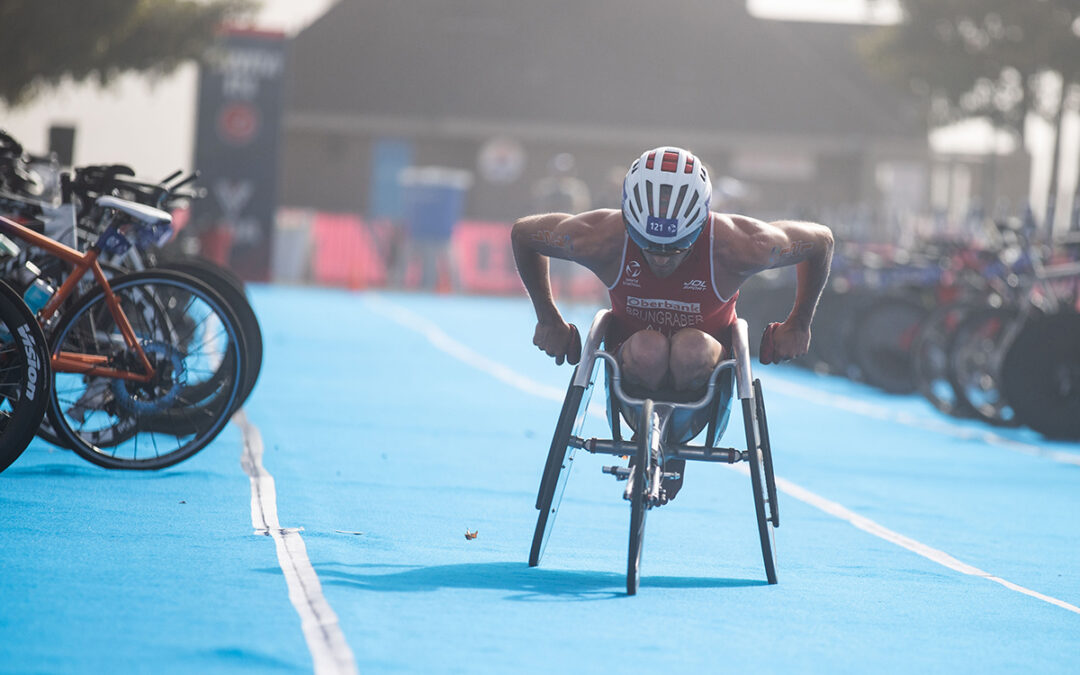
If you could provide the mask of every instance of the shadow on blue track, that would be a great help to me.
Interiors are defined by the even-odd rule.
[[[324,584],[381,592],[416,592],[446,589],[500,590],[520,594],[509,597],[514,600],[533,601],[554,598],[576,600],[600,600],[625,596],[625,576],[613,573],[530,568],[524,563],[472,563],[409,568],[388,573],[363,573],[368,569],[387,569],[386,565],[354,565],[324,564],[315,566]],[[764,581],[746,579],[646,576],[641,581],[642,587],[673,588],[730,588],[767,585]]]
[[[151,472],[145,471],[119,471],[104,469],[90,464],[82,465],[60,464],[40,464],[35,466],[10,468],[4,472],[5,478],[22,476],[33,477],[45,476],[54,477],[109,477],[115,479],[126,479],[136,476],[145,480],[155,480],[198,477],[210,477],[216,475],[210,472],[202,471],[168,470]]]
[[[83,476],[103,475],[104,473],[102,469],[88,465],[84,466],[65,464],[42,464],[26,467],[16,466],[8,469],[4,473],[5,478],[9,478],[21,476],[50,476],[55,477],[66,476],[70,477]]]

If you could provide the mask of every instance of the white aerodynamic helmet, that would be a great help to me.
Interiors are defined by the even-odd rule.
[[[631,166],[624,179],[622,197],[622,212],[630,238],[641,248],[654,252],[676,252],[689,248],[697,238],[708,218],[712,187],[706,168],[698,158],[686,150],[675,147],[660,147],[644,152]]]

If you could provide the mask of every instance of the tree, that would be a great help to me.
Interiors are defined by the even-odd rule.
[[[1073,0],[900,0],[906,19],[900,24],[871,32],[859,46],[873,68],[899,85],[927,96],[932,110],[931,122],[940,125],[971,117],[986,117],[997,128],[1009,129],[1023,141],[1025,122],[1029,114],[1039,115],[1058,128],[1052,171],[1051,200],[1056,189],[1062,115],[1070,99],[1069,92],[1080,87],[1080,6]],[[1048,81],[1061,81],[1061,87],[1047,86]]]
[[[216,29],[221,23],[242,18],[252,9],[252,0],[96,0],[92,2],[72,2],[68,0],[3,0],[0,4],[0,94],[0,101],[15,105],[27,101],[43,88],[69,77],[77,81],[92,79],[104,84],[125,71],[138,71],[166,74],[184,61],[199,56],[212,41]]]

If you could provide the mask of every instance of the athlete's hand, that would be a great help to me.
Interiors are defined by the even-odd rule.
[[[762,364],[781,363],[805,355],[808,351],[810,336],[809,328],[789,320],[782,323],[770,323],[763,333],[759,349],[759,359]]]
[[[540,350],[555,358],[557,365],[562,365],[565,359],[572,365],[576,365],[580,359],[582,346],[579,331],[575,325],[567,323],[560,318],[555,322],[538,322],[535,330],[533,342]]]

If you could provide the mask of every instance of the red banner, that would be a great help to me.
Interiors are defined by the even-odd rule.
[[[316,284],[357,289],[394,286],[410,289],[419,287],[424,262],[410,242],[402,240],[402,234],[388,221],[369,222],[354,214],[315,212],[310,217],[310,280]],[[455,226],[448,248],[437,262],[438,281],[434,289],[444,292],[452,290],[469,293],[496,295],[521,295],[524,290],[517,273],[510,243],[510,227],[507,223],[464,221]],[[555,275],[552,282],[557,297],[585,301],[599,301],[606,297],[606,288],[585,268],[573,268],[571,272]]]

